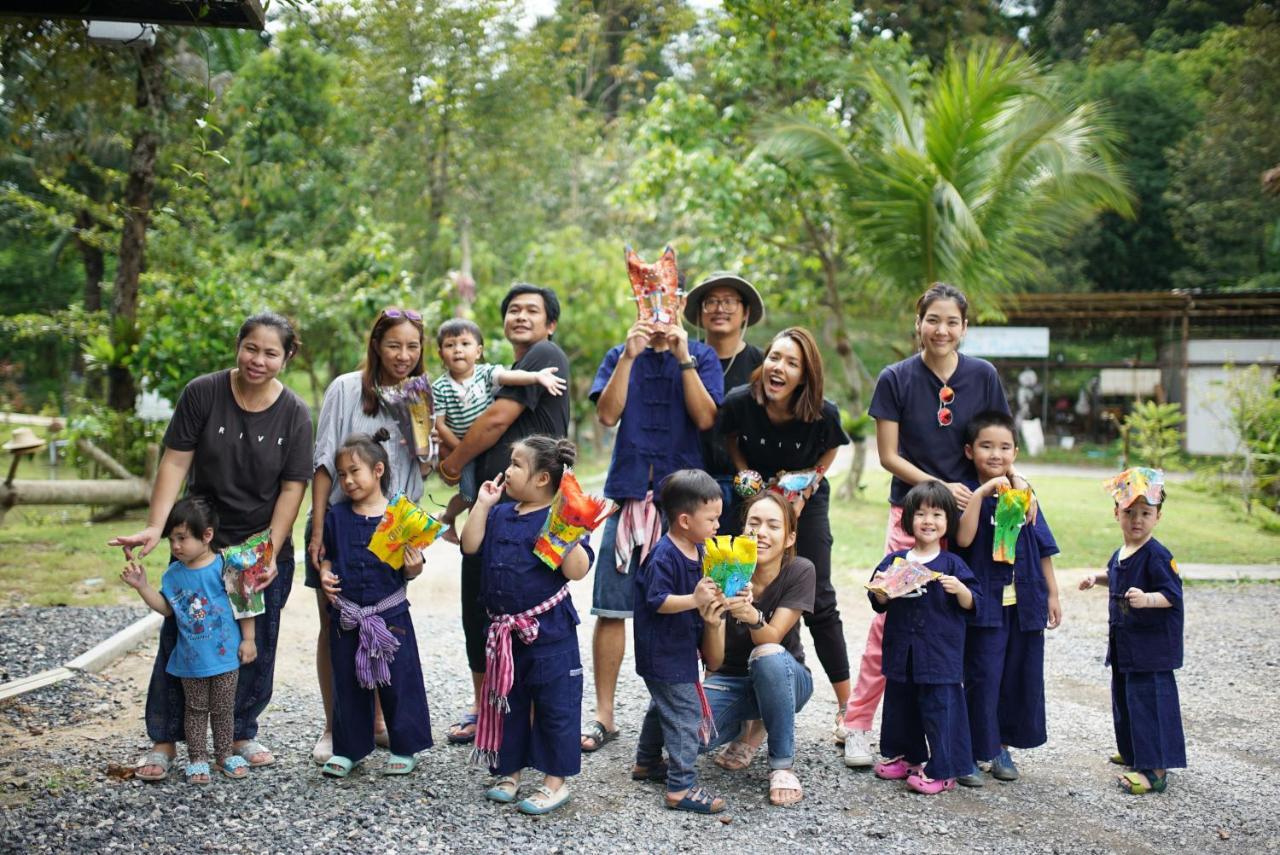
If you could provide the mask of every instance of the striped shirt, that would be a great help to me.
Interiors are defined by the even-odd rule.
[[[477,363],[470,378],[460,382],[445,373],[432,383],[436,415],[444,415],[446,426],[460,439],[479,416],[494,401],[499,373],[504,369],[500,365],[488,363]]]

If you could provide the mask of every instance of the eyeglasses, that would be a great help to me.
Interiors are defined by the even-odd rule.
[[[382,314],[387,318],[394,319],[404,317],[411,321],[422,322],[422,316],[418,312],[408,309],[402,309],[394,307],[388,307],[383,310]]]
[[[743,305],[743,301],[736,298],[714,298],[704,300],[701,305],[702,310],[708,312],[722,309],[730,311]]]
[[[939,408],[936,415],[938,425],[943,427],[950,426],[953,421],[953,413],[950,405],[954,402],[955,396],[955,390],[947,384],[943,384],[938,393]]]

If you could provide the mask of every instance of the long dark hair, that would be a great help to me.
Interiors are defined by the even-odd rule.
[[[796,533],[798,520],[794,507],[781,494],[767,490],[759,493],[746,502],[741,511],[740,516],[741,520],[744,524],[752,508],[757,504],[764,502],[770,502],[779,508],[784,524],[784,530],[783,541],[789,535]],[[782,559],[784,565],[794,559],[797,553],[794,541],[790,546],[784,548]]]
[[[765,351],[766,358],[776,344],[783,339],[788,339],[795,343],[801,353],[803,363],[801,383],[793,394],[791,406],[797,419],[802,422],[816,422],[822,419],[824,403],[824,370],[822,357],[814,336],[804,327],[790,327],[776,334]],[[763,362],[751,375],[750,386],[751,393],[756,402],[763,406],[765,402],[763,387],[763,374],[765,367]]]
[[[379,372],[381,365],[378,349],[383,338],[389,330],[403,323],[409,323],[417,330],[421,347],[419,358],[409,375],[413,377],[423,375],[426,340],[424,326],[420,317],[415,320],[401,310],[396,310],[396,316],[388,316],[388,310],[384,309],[379,313],[372,326],[367,342],[366,353],[362,370],[362,409],[366,415],[373,416],[378,412],[380,404],[377,388],[380,379]]]

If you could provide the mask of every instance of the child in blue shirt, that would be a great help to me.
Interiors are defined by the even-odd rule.
[[[993,777],[1002,781],[1015,781],[1020,775],[1007,748],[1029,749],[1047,742],[1044,678],[1044,628],[1056,629],[1062,615],[1052,557],[1059,552],[1042,510],[1017,533],[1014,565],[993,560],[997,490],[1009,486],[1018,449],[1015,424],[1005,412],[990,410],[977,414],[966,426],[965,454],[974,464],[979,479],[964,482],[973,494],[959,523],[954,543],[977,579],[984,596],[970,618],[965,644],[964,684],[974,761],[972,769],[957,779],[964,786],[983,786],[977,762],[989,763]]]
[[[714,727],[700,679],[699,657],[704,645],[704,624],[719,628],[725,599],[712,579],[701,574],[703,542],[717,533],[723,494],[714,478],[702,470],[678,470],[667,477],[660,490],[660,504],[670,526],[635,574],[634,631],[636,671],[644,680],[652,698],[639,735],[633,780],[667,780],[666,804],[668,808],[709,814],[725,810],[725,801],[697,785],[694,766],[701,744],[709,745]],[[707,648],[706,658],[711,659],[722,645]],[[719,661],[708,661],[708,667],[719,667]],[[661,759],[665,744],[667,761]]]
[[[127,563],[121,579],[136,590],[149,607],[164,616],[173,616],[178,626],[177,643],[166,665],[166,672],[182,679],[184,699],[184,735],[188,749],[187,781],[196,785],[210,782],[206,736],[211,722],[216,766],[229,778],[240,780],[248,775],[248,762],[232,751],[235,695],[240,665],[253,662],[257,655],[254,618],[234,619],[223,579],[223,558],[211,548],[218,522],[213,506],[202,497],[188,496],[174,503],[161,535],[169,540],[173,561],[163,575],[159,592],[149,586],[143,566],[134,560]]]
[[[942,539],[957,527],[958,511],[951,493],[943,482],[932,480],[915,485],[903,498],[902,530],[915,540],[914,548],[889,553],[871,576],[888,569],[896,557],[921,564],[942,576],[915,592],[892,599],[880,592],[868,591],[873,609],[886,614],[883,639],[882,668],[886,681],[880,745],[885,760],[875,765],[875,776],[888,780],[905,780],[910,788],[925,795],[954,789],[957,777],[971,769],[972,755],[964,694],[962,686],[966,615],[978,605],[977,580],[961,558],[941,548]]]
[[[1117,777],[1121,789],[1133,795],[1166,790],[1168,769],[1186,767],[1185,744],[1175,672],[1183,663],[1183,593],[1179,570],[1170,552],[1152,536],[1160,519],[1165,497],[1164,487],[1139,484],[1126,495],[1118,495],[1114,513],[1122,531],[1123,546],[1112,555],[1105,572],[1087,575],[1078,586],[1084,591],[1106,581],[1109,588],[1109,639],[1106,663],[1112,668],[1112,707],[1119,761],[1131,770]],[[1120,484],[1137,482],[1135,470],[1127,470],[1117,480]]]

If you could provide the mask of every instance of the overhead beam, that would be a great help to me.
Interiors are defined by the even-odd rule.
[[[213,27],[264,30],[266,21],[260,0],[4,0],[0,5],[0,16],[136,22],[174,26]]]

